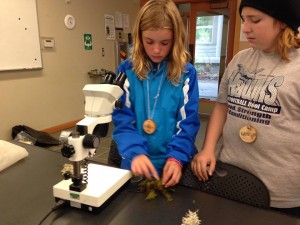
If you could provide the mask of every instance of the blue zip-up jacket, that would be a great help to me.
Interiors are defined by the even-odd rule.
[[[195,153],[194,141],[200,126],[198,115],[198,105],[199,95],[197,74],[195,68],[189,63],[186,65],[181,83],[177,86],[168,81],[166,75],[167,65],[166,61],[161,62],[156,71],[152,70],[148,75],[149,77],[150,111],[148,108],[148,96],[147,79],[140,80],[132,69],[132,62],[128,59],[121,63],[118,68],[118,72],[124,72],[128,76],[123,88],[124,93],[121,99],[125,104],[122,109],[115,109],[112,115],[114,126],[113,137],[118,147],[119,153],[122,157],[121,167],[130,170],[133,158],[141,154],[148,156],[159,174],[161,174],[166,160],[171,157],[177,159],[182,165],[190,161]],[[155,97],[163,74],[163,78],[160,92],[152,118],[156,124],[156,131],[152,134],[145,133],[143,129],[143,122],[149,118],[149,110],[151,115],[155,101]]]

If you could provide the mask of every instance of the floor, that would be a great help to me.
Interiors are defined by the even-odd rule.
[[[89,160],[105,164],[107,164],[108,156],[110,147],[111,139],[111,135],[113,128],[113,124],[110,124],[108,133],[106,137],[100,139],[100,144],[97,150],[96,149],[96,154]],[[204,140],[205,132],[207,125],[209,117],[205,114],[200,116],[200,120],[201,124],[200,129],[197,135],[196,139],[195,144],[198,150],[200,150]],[[53,146],[48,148],[48,149],[53,151],[60,152],[61,146]],[[61,132],[57,132],[57,133],[50,134],[58,139],[59,137]],[[75,128],[71,128],[68,130],[75,130]]]

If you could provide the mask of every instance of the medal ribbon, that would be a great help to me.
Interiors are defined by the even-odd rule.
[[[160,94],[161,86],[162,88],[162,83],[164,75],[164,70],[163,73],[162,73],[159,85],[156,96],[154,98],[155,100],[151,114],[150,112],[150,94],[149,81],[147,78],[147,92],[148,108],[148,119],[154,120],[153,119],[153,118],[155,110],[158,100]]]

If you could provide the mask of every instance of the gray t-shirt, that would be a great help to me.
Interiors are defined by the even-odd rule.
[[[267,53],[252,49],[245,49],[237,54],[230,63],[227,68],[222,79],[219,90],[218,102],[228,104],[227,120],[223,129],[223,144],[220,152],[219,159],[224,162],[230,163],[246,170],[260,178],[265,184],[269,190],[271,198],[271,206],[281,208],[300,207],[300,50],[293,50],[290,54],[290,62],[282,61],[277,53]],[[252,125],[257,130],[257,139],[252,143],[246,143],[241,140],[239,133],[242,126]]]

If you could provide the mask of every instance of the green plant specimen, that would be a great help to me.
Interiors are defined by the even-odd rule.
[[[171,188],[165,188],[162,184],[161,180],[157,180],[154,179],[150,180],[145,180],[139,183],[138,186],[138,190],[146,193],[146,200],[150,200],[155,199],[158,195],[159,193],[163,195],[167,201],[173,201],[173,197],[171,196],[170,192],[175,192],[175,190]]]

